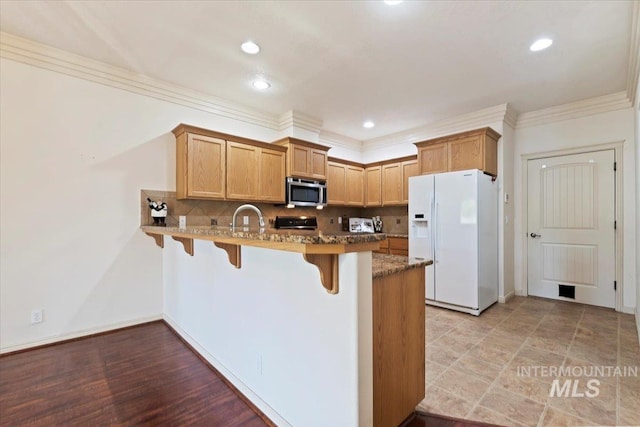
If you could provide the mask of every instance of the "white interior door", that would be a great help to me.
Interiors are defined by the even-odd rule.
[[[614,149],[594,152],[537,159],[528,161],[528,293],[535,296],[572,301],[607,307],[615,307],[615,292],[614,288],[615,272],[615,192]]]

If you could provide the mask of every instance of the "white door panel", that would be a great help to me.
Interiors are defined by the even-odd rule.
[[[568,300],[607,307],[615,307],[615,291],[613,285],[615,278],[615,199],[614,149],[594,152],[532,160],[528,163],[528,294],[543,297]],[[575,288],[575,299],[560,296],[560,284]]]

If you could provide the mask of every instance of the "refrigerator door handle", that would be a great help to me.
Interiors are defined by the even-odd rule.
[[[433,261],[435,265],[437,259],[438,239],[437,232],[438,234],[438,203],[436,198],[434,195],[433,204],[433,228],[432,233],[433,245],[432,243],[433,251]]]

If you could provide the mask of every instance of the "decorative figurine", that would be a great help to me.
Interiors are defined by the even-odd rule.
[[[147,198],[151,211],[151,215],[154,221],[153,226],[166,226],[165,221],[168,211],[166,202],[158,201],[153,201],[149,198]]]
[[[375,232],[380,233],[382,232],[383,226],[383,222],[380,216],[374,216],[372,219]]]

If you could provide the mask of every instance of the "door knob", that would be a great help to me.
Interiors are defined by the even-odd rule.
[[[538,238],[543,236],[535,233],[531,233],[530,236],[533,238]]]

